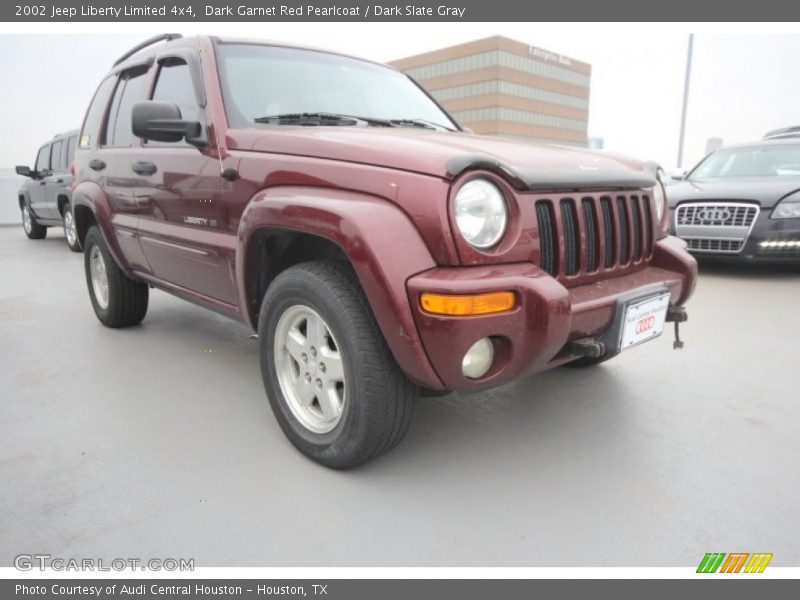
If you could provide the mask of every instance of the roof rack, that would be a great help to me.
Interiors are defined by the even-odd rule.
[[[124,54],[112,64],[115,67],[139,51],[155,43],[162,41],[169,41],[183,37],[181,34],[174,33],[170,34],[161,34],[150,38],[139,44]]]
[[[792,126],[768,131],[764,136],[764,139],[787,137],[796,137],[800,136],[800,126]]]

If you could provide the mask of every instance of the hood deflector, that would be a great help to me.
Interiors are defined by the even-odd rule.
[[[651,188],[657,183],[656,174],[658,167],[655,163],[645,163],[643,171],[639,171],[623,168],[612,170],[605,168],[596,170],[581,168],[579,164],[573,169],[557,173],[549,172],[538,172],[531,169],[515,167],[488,156],[476,155],[457,156],[447,162],[448,177],[454,179],[468,170],[486,170],[503,177],[517,189],[521,191],[625,189]]]

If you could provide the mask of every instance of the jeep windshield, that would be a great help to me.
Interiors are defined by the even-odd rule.
[[[234,128],[291,125],[320,126],[386,126],[457,130],[457,125],[409,77],[395,70],[366,61],[323,52],[263,45],[226,43],[217,46],[218,62],[226,112],[230,126]]]
[[[694,181],[714,181],[723,179],[746,178],[800,178],[800,144],[782,144],[780,145],[763,145],[722,149],[711,154],[694,169],[687,179]]]

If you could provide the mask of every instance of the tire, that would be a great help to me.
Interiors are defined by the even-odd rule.
[[[24,202],[21,212],[24,232],[29,239],[35,239],[37,240],[46,238],[48,228],[37,223],[27,204]]]
[[[93,308],[98,319],[105,325],[112,328],[128,327],[140,323],[147,313],[149,290],[147,285],[130,279],[117,264],[112,256],[98,227],[92,225],[87,234],[85,240],[84,265],[88,290]]]
[[[70,250],[77,253],[82,251],[78,237],[73,214],[71,207],[71,203],[67,202],[62,209],[62,222],[66,241]]]
[[[286,436],[304,455],[325,466],[338,469],[352,468],[375,458],[396,446],[406,434],[411,419],[418,390],[398,367],[382,335],[356,277],[349,265],[331,261],[301,263],[284,271],[270,285],[263,300],[259,321],[260,358],[263,381],[274,414]]]

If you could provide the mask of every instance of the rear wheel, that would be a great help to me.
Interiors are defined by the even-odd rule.
[[[147,313],[149,290],[147,285],[129,278],[117,264],[108,249],[100,231],[96,225],[89,229],[85,240],[84,263],[89,296],[97,318],[106,326],[116,328],[131,326],[140,323]]]
[[[65,237],[69,248],[74,252],[81,252],[81,247],[79,242],[73,214],[70,203],[68,202],[62,207],[62,218]]]
[[[356,277],[349,266],[335,262],[321,261],[301,264],[286,270],[276,278],[267,291],[261,308],[259,333],[262,376],[272,409],[284,433],[299,450],[317,462],[332,468],[350,468],[366,462],[386,452],[398,444],[408,429],[418,391],[398,367],[384,340]]]
[[[24,204],[21,210],[23,227],[26,234],[29,239],[42,239],[46,237],[47,233],[47,228],[37,223],[27,204]]]

